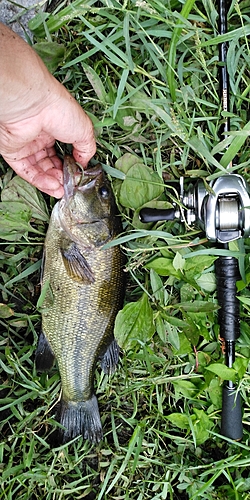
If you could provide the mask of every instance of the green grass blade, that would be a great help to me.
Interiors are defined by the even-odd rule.
[[[119,84],[117,92],[117,96],[114,104],[113,111],[113,117],[115,120],[116,115],[121,104],[121,100],[127,81],[127,79],[130,71],[128,68],[123,70],[121,78]]]
[[[250,120],[247,124],[243,127],[242,132],[243,133],[239,132],[239,135],[235,136],[227,150],[222,157],[220,161],[221,165],[226,168],[234,159],[249,136],[250,132]]]
[[[176,27],[173,32],[172,38],[170,43],[168,59],[167,76],[168,85],[169,87],[171,96],[173,101],[177,100],[176,99],[176,90],[177,84],[175,80],[176,55],[176,51],[180,36],[182,32],[183,27]],[[196,0],[186,0],[184,5],[181,11],[181,16],[187,19],[190,12]]]
[[[18,275],[13,278],[5,283],[5,287],[9,287],[10,286],[14,283],[16,283],[29,276],[40,269],[41,268],[42,260],[42,258],[35,263],[30,266]]]

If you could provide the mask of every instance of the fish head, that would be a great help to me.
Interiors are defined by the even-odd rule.
[[[109,183],[104,173],[100,164],[98,164],[91,168],[81,171],[73,159],[73,158],[66,156],[64,162],[63,173],[64,171],[64,188],[65,192],[64,196],[60,202],[60,211],[63,215],[64,223],[63,225],[68,227],[71,232],[77,228],[89,233],[94,238],[98,234],[101,242],[108,240],[111,235],[114,226],[115,204],[113,194]]]

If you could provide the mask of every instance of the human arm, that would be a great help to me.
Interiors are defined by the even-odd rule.
[[[4,25],[0,23],[0,122],[0,152],[5,160],[15,171],[19,175],[42,191],[59,198],[63,195],[63,178],[61,161],[56,155],[54,144],[56,140],[73,145],[73,156],[84,168],[94,154],[96,149],[92,122],[74,98],[49,72],[40,58],[30,46]]]

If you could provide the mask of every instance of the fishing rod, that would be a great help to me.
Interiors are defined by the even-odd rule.
[[[175,220],[186,221],[190,225],[197,223],[206,233],[208,240],[217,243],[220,248],[228,249],[229,242],[242,238],[248,237],[250,233],[250,211],[246,207],[250,207],[250,190],[243,177],[239,175],[228,173],[209,183],[209,191],[205,188],[204,183],[200,180],[185,187],[183,177],[180,181],[179,191],[182,210],[176,205],[172,208],[163,210],[144,208],[140,210],[140,220],[146,223],[167,220]],[[238,261],[235,257],[227,256],[220,256],[215,263],[215,268],[218,302],[220,307],[218,315],[218,320],[220,328],[220,337],[223,342],[226,365],[231,369],[235,360],[235,345],[240,333],[240,308],[239,301],[236,295],[237,291],[236,283],[240,278]],[[242,419],[242,405],[240,393],[233,381],[226,381],[223,386],[222,403],[221,434],[234,440],[240,440],[243,434]],[[220,43],[219,51],[221,98],[221,106],[223,113],[223,122],[221,134],[226,139],[230,128],[229,117],[229,82],[227,68],[227,42]],[[219,22],[219,33],[223,36],[227,31],[227,0],[218,0]],[[230,173],[231,162],[227,167]]]
[[[240,279],[239,265],[238,260],[234,257],[226,257],[220,256],[215,263],[215,271],[217,287],[218,302],[220,306],[218,317],[220,328],[220,337],[223,339],[225,348],[225,363],[231,369],[235,360],[235,343],[240,334],[240,308],[239,301],[236,295],[237,291],[236,281]],[[240,440],[243,434],[242,421],[242,405],[241,396],[234,383],[231,380],[224,382],[222,396],[222,406],[221,429],[222,434],[234,440]],[[227,113],[230,111],[229,100],[229,80],[227,68],[227,55],[228,49],[227,42],[222,42],[219,47],[220,55],[220,61],[221,105],[222,109],[225,113],[225,119],[223,128],[224,138],[227,138],[230,127],[229,117]],[[227,33],[227,0],[219,0],[219,31],[221,35]],[[230,211],[227,218],[230,219],[231,213],[239,215],[239,207],[231,205],[239,200],[229,202]],[[225,248],[228,248],[228,242],[225,243]],[[226,168],[230,168],[233,164],[229,164]]]

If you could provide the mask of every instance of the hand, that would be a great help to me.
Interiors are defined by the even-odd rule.
[[[14,169],[16,173],[39,189],[52,196],[59,198],[63,196],[63,178],[61,161],[56,155],[54,144],[56,140],[72,144],[74,157],[84,168],[95,153],[96,148],[92,123],[80,106],[65,88],[50,74],[37,54],[20,38],[5,26],[0,23],[0,67],[2,68],[0,78],[0,152],[8,164]]]

